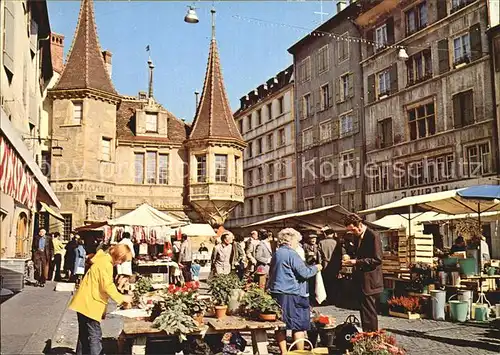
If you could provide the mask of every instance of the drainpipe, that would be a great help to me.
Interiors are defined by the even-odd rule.
[[[494,150],[496,154],[496,165],[495,169],[498,176],[500,173],[500,152],[499,150],[500,146],[500,142],[499,129],[498,125],[500,117],[499,116],[499,110],[497,97],[497,93],[500,87],[497,88],[495,73],[494,50],[493,42],[494,32],[498,32],[499,28],[497,25],[496,27],[492,28],[487,31],[487,35],[489,40],[489,48],[491,64],[490,69],[491,73],[493,98],[494,115],[493,134],[495,138],[495,146]]]
[[[361,198],[362,210],[366,209],[366,201],[367,183],[365,177],[365,172],[364,170],[367,159],[366,150],[366,138],[365,121],[364,94],[364,80],[363,67],[359,62],[361,77],[361,83],[360,88],[361,92],[360,101],[360,110],[359,118],[362,141],[360,158],[361,160],[361,169],[360,173],[362,181],[361,184]],[[358,32],[359,37],[362,37],[362,32],[359,26],[355,22],[353,19],[349,19]],[[360,63],[362,58],[362,43],[360,40],[358,43],[358,49],[360,54]]]

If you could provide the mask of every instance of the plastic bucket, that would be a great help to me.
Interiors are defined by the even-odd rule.
[[[487,273],[488,273],[489,276],[491,276],[495,275],[496,271],[496,268],[492,266],[492,267],[489,268]]]
[[[472,258],[468,258],[464,259],[459,259],[459,263],[461,272],[465,275],[470,276],[474,275],[476,270],[476,259]]]
[[[489,308],[485,305],[481,304],[477,304],[475,310],[475,315],[474,320],[479,321],[487,321],[488,317]]]
[[[445,320],[445,316],[446,296],[446,291],[438,290],[434,290],[430,291],[432,302],[432,318],[435,320]]]
[[[465,301],[463,301],[454,300],[449,302],[450,306],[450,312],[451,320],[454,321],[460,322],[464,322],[468,319],[467,318],[468,307],[469,303]]]
[[[381,304],[386,305],[388,304],[388,300],[392,297],[393,291],[392,289],[388,288],[384,288],[381,294],[380,295],[380,302]]]
[[[446,266],[456,266],[457,264],[458,258],[453,258],[453,257],[451,258],[447,258],[443,259],[443,265]]]
[[[458,292],[458,300],[467,302],[468,304],[467,320],[471,319],[471,315],[473,298],[473,291],[469,290],[461,290],[459,291]]]

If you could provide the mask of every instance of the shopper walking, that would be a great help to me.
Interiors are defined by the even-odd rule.
[[[192,266],[192,247],[191,243],[186,234],[182,234],[182,243],[180,247],[179,257],[178,264],[181,269],[184,280],[184,282],[192,282],[191,264]]]
[[[64,244],[63,244],[61,236],[59,232],[55,232],[52,241],[54,249],[54,256],[52,261],[51,270],[54,271],[50,273],[50,279],[52,279],[53,274],[55,271],[54,280],[58,282],[61,281],[61,272],[62,260],[62,256],[64,249]]]
[[[84,241],[80,239],[79,238],[77,247],[74,251],[75,255],[74,268],[73,273],[75,281],[75,286],[78,290],[78,288],[85,272],[86,257],[87,255],[84,245]]]
[[[33,238],[32,249],[34,266],[35,268],[35,278],[37,282],[36,286],[44,287],[48,274],[48,267],[53,255],[54,251],[54,247],[52,241],[52,239],[47,236],[45,229],[41,229],[38,235]]]

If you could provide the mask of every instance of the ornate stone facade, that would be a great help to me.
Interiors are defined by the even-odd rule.
[[[97,38],[92,0],[82,0],[78,24],[65,67],[58,82],[50,92],[47,107],[53,135],[62,139],[53,143],[51,154],[51,183],[62,202],[61,211],[66,218],[66,230],[86,224],[105,220],[123,215],[145,202],[160,210],[170,212],[181,218],[188,216],[195,221],[221,224],[225,218],[214,218],[213,213],[223,217],[238,203],[243,202],[242,167],[235,167],[234,159],[240,156],[244,145],[234,124],[220,76],[218,56],[212,42],[209,63],[217,58],[217,70],[207,69],[207,81],[217,86],[214,95],[205,95],[205,89],[200,104],[210,108],[210,115],[206,117],[204,108],[198,111],[203,113],[196,117],[193,126],[199,128],[189,140],[191,127],[176,117],[155,100],[152,94],[153,63],[149,60],[150,78],[149,94],[139,93],[138,97],[121,96],[116,91],[110,78],[111,54],[107,51],[101,52]],[[191,161],[198,155],[203,153],[207,156],[207,179],[203,180],[202,192],[190,197],[190,181],[197,181],[196,173],[197,165]],[[237,133],[236,138],[227,136],[205,137],[206,131],[199,127],[209,127],[206,120],[214,115],[219,129]],[[218,155],[225,155],[227,163],[216,172],[215,160]],[[230,178],[212,185],[208,182],[219,179],[222,174]],[[229,112],[231,122],[227,120],[226,112]]]

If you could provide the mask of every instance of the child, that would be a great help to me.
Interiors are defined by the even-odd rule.
[[[191,267],[191,273],[194,281],[199,281],[199,277],[201,268],[201,266],[196,259],[192,264]]]
[[[78,247],[74,250],[75,256],[74,272],[75,282],[75,289],[78,289],[80,283],[85,273],[86,251],[83,245],[84,243],[82,239],[78,239]]]

